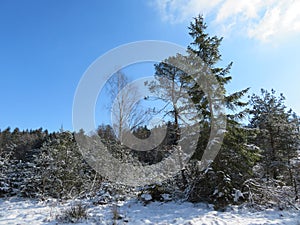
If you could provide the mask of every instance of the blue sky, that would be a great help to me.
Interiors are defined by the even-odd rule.
[[[98,1],[90,0],[86,1],[72,0],[59,1],[55,0],[29,0],[25,1],[17,0],[0,0],[0,129],[19,127],[21,129],[35,129],[41,127],[54,131],[58,130],[63,123],[64,128],[72,130],[72,110],[73,98],[80,79],[90,64],[100,56],[111,49],[130,42],[144,40],[161,40],[173,42],[186,47],[191,41],[187,28],[192,18],[200,13],[204,15],[209,29],[209,33],[224,36],[221,48],[222,58],[221,66],[234,61],[232,72],[233,79],[229,87],[229,91],[236,91],[247,87],[251,87],[250,93],[257,92],[261,88],[273,88],[287,97],[286,104],[300,114],[299,94],[300,68],[299,58],[300,44],[300,15],[298,11],[299,1],[285,0],[276,1],[272,0],[260,1],[254,0],[159,0]]]

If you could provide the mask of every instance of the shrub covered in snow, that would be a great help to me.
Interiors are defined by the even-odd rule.
[[[0,156],[0,196],[6,196],[17,195],[27,197],[45,197],[49,196],[59,198],[70,198],[76,196],[84,196],[89,194],[98,190],[102,179],[84,160],[75,141],[72,133],[68,132],[60,132],[49,136],[40,149],[26,150],[30,153],[30,158],[25,158],[21,160],[16,159],[14,151],[17,148],[13,145],[11,150],[6,147],[6,151],[2,152]]]

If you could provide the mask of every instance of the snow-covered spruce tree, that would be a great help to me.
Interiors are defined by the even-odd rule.
[[[248,132],[238,121],[245,116],[245,111],[237,111],[248,104],[240,99],[247,93],[248,88],[231,94],[227,93],[225,86],[232,80],[232,76],[228,75],[232,66],[232,62],[224,68],[217,66],[221,59],[221,55],[219,49],[222,39],[215,36],[210,36],[206,31],[207,27],[202,16],[197,16],[190,25],[189,29],[189,33],[194,40],[188,48],[188,49],[199,57],[209,68],[218,81],[220,88],[225,100],[227,117],[227,128],[220,152],[208,170],[204,171],[198,171],[196,166],[192,167],[187,172],[189,179],[187,187],[187,196],[190,201],[197,201],[206,200],[214,203],[220,207],[237,200],[235,193],[240,190],[243,182],[247,177],[251,176],[253,166],[258,157],[257,152],[247,144],[247,138]],[[198,84],[188,75],[185,79],[190,82],[189,86],[190,88],[189,93],[193,101],[197,108],[200,121],[200,135],[197,148],[195,153],[193,159],[197,161],[201,160],[203,153],[206,148],[208,142],[211,126],[211,122],[213,114],[212,109],[213,108],[205,92],[200,89]]]
[[[261,95],[252,94],[250,101],[251,108],[249,110],[251,117],[249,127],[258,129],[258,134],[254,140],[254,144],[260,147],[263,156],[260,162],[262,170],[261,177],[270,180],[280,180],[285,183],[281,184],[283,185],[295,186],[294,187],[296,198],[298,198],[299,187],[297,187],[296,170],[299,154],[298,152],[299,148],[299,123],[298,118],[291,110],[287,110],[284,102],[285,98],[281,93],[278,97],[273,89],[270,93],[267,90],[261,89]]]
[[[223,68],[217,66],[221,59],[221,55],[219,49],[222,39],[215,36],[210,36],[206,31],[207,27],[202,16],[197,16],[190,25],[189,30],[189,34],[194,40],[188,48],[191,56],[184,58],[179,55],[175,57],[171,57],[160,63],[155,66],[155,75],[156,81],[149,84],[150,91],[157,93],[160,98],[166,102],[166,104],[171,104],[171,109],[165,113],[172,117],[175,125],[175,136],[178,141],[180,132],[183,125],[181,115],[187,112],[194,115],[200,123],[199,138],[196,150],[192,158],[194,161],[176,178],[180,187],[186,190],[187,198],[191,201],[202,201],[204,200],[218,204],[224,205],[234,201],[234,193],[240,188],[244,180],[251,175],[252,167],[258,156],[256,151],[247,144],[247,140],[248,130],[244,129],[237,121],[245,116],[245,111],[237,112],[239,107],[243,107],[248,104],[241,101],[241,97],[247,93],[248,88],[231,94],[226,93],[225,85],[233,79],[228,74],[230,71],[232,63]],[[219,91],[223,96],[227,109],[228,125],[221,151],[218,156],[208,170],[204,171],[200,171],[197,166],[207,146],[211,129],[212,118],[214,113],[212,110],[214,107],[207,94],[199,86],[190,74],[173,66],[172,60],[185,62],[189,65],[199,65],[197,61],[204,62],[218,81]],[[178,100],[181,98],[185,99],[187,95],[193,101],[193,107],[186,107],[191,103],[184,104]],[[196,107],[196,113],[189,110],[189,108],[193,108]],[[194,54],[200,59],[195,61]],[[203,68],[195,68],[196,71]]]
[[[71,132],[64,131],[64,132],[57,133],[50,139],[44,143],[41,149],[41,154],[36,159],[36,172],[33,181],[39,188],[39,192],[41,196],[49,196],[59,198],[68,198],[85,196],[92,193],[100,184],[101,177],[87,164],[83,158],[75,141],[74,136]]]

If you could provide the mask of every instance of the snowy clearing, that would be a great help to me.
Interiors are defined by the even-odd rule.
[[[167,203],[155,202],[145,205],[135,200],[129,200],[118,204],[116,212],[111,204],[94,206],[90,201],[81,201],[87,208],[88,218],[80,221],[79,224],[113,224],[113,218],[114,212],[118,214],[119,218],[115,224],[183,224],[187,225],[206,224],[250,224],[254,225],[263,224],[277,224],[300,225],[300,212],[294,211],[281,211],[267,210],[263,212],[252,211],[235,207],[225,212],[214,211],[211,206],[204,204],[195,204],[184,202],[169,202]],[[41,202],[33,200],[16,198],[9,198],[7,199],[0,199],[0,224],[17,224],[21,225],[30,224],[61,224],[64,222],[57,219],[68,208],[75,204],[75,201],[61,202],[54,200],[50,200],[46,202]]]

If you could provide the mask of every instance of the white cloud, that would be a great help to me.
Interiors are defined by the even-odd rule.
[[[271,6],[273,7],[268,8],[260,20],[250,28],[248,30],[248,36],[258,39],[262,41],[268,41],[274,39],[280,38],[291,35],[295,33],[300,33],[300,1],[288,0],[282,1],[278,3]]]
[[[257,16],[258,11],[260,7],[259,4],[262,1],[258,0],[247,1],[243,0],[241,1],[231,0],[226,0],[228,1],[223,1],[223,3],[218,11],[216,18],[216,22],[221,23],[221,22],[234,16],[240,15],[245,19],[249,19],[256,18]]]
[[[178,23],[183,22],[190,18],[195,16],[201,12],[202,14],[206,15],[206,13],[210,12],[223,0],[153,0],[154,5],[159,11],[161,15],[163,20],[172,23]]]
[[[213,23],[223,35],[233,31],[245,34],[250,37],[264,42],[286,37],[291,35],[300,33],[300,0],[152,0],[157,9],[158,9],[163,20],[172,23],[179,23],[189,21],[193,17],[200,13],[206,16],[208,15],[213,18]]]

